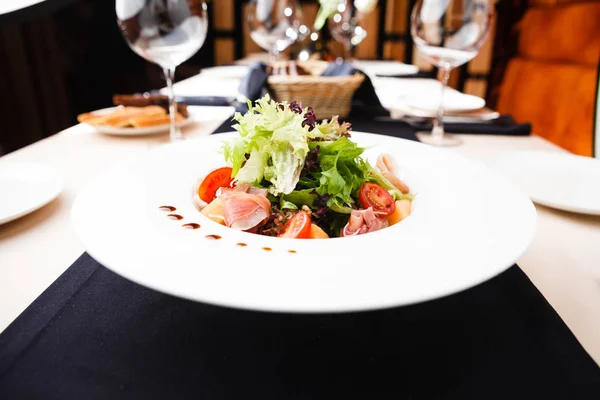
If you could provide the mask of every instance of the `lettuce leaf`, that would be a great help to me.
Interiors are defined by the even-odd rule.
[[[337,118],[316,124],[313,110],[308,106],[304,111],[299,103],[293,102],[289,104],[285,102],[277,103],[267,95],[254,103],[248,101],[249,110],[246,114],[237,113],[233,116],[237,123],[232,127],[240,134],[224,144],[223,153],[226,160],[232,167],[232,175],[237,182],[257,184],[265,180],[270,183],[267,187],[268,191],[275,196],[282,194],[290,194],[296,187],[299,181],[306,157],[309,151],[309,142],[313,140],[328,140],[333,141],[347,134],[349,124],[339,124]]]
[[[361,186],[367,179],[369,171],[365,166],[369,166],[359,157],[365,150],[345,137],[342,137],[334,141],[323,141],[310,143],[311,150],[318,146],[319,150],[318,156],[321,169],[319,173],[313,174],[314,179],[318,177],[319,185],[316,189],[317,194],[323,196],[328,195],[327,206],[336,212],[346,214],[350,213],[356,203],[355,199]]]
[[[295,190],[290,193],[286,195],[282,195],[282,201],[291,203],[295,205],[300,209],[303,205],[307,205],[308,207],[312,207],[317,197],[313,189],[305,189],[303,190]]]
[[[234,127],[240,134],[224,144],[224,158],[232,167],[232,174],[236,181],[244,183],[252,183],[261,182],[264,178],[270,182],[269,192],[276,196],[282,193],[287,194],[293,191],[298,181],[305,157],[308,151],[308,126],[301,126],[304,119],[304,113],[296,113],[285,103],[280,104],[272,101],[268,95],[258,100],[254,106],[249,101],[249,111],[245,114],[236,113],[234,117],[237,123]]]

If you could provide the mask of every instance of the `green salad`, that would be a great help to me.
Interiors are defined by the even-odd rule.
[[[249,230],[255,233],[281,236],[286,230],[285,226],[300,212],[308,214],[310,223],[315,224],[330,237],[345,236],[355,231],[346,229],[351,222],[351,216],[358,215],[361,223],[366,226],[374,218],[381,220],[378,228],[389,225],[389,220],[396,210],[397,202],[411,202],[413,195],[409,194],[405,184],[399,185],[396,177],[384,161],[381,168],[375,168],[362,156],[365,149],[351,140],[351,124],[339,122],[337,116],[319,123],[311,107],[304,108],[297,102],[289,103],[272,101],[268,95],[254,103],[248,102],[249,112],[235,114],[233,127],[239,134],[223,144],[223,155],[230,171],[226,184],[215,191],[214,198],[202,198],[207,203],[224,196],[219,202],[226,209],[234,192],[244,192],[252,196],[263,196],[267,198],[271,206],[267,217]],[[224,210],[223,222],[228,226],[235,225],[227,221],[228,211]],[[373,216],[366,217],[364,210],[371,210]],[[234,213],[237,218],[244,213]]]

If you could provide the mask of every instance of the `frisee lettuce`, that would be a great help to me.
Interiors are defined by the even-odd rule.
[[[340,125],[336,118],[314,125],[314,114],[310,106],[304,110],[296,104],[292,108],[287,102],[277,103],[267,95],[254,104],[248,102],[249,110],[246,114],[237,113],[233,116],[237,123],[233,126],[240,134],[224,144],[223,151],[225,159],[232,167],[232,175],[237,182],[259,185],[264,180],[269,182],[268,191],[275,196],[291,194],[298,183],[311,140],[337,139],[347,132],[348,124]]]

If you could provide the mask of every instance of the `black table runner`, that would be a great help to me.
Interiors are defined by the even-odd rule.
[[[85,253],[0,336],[0,399],[7,399],[192,399],[331,399],[335,398],[456,399],[597,399],[600,392],[600,371],[558,316],[518,267],[514,266],[494,279],[458,294],[416,305],[371,312],[316,315],[299,315],[243,311],[187,301],[154,291],[131,282],[103,267]]]
[[[545,299],[517,266],[482,284],[457,294],[419,304],[371,312],[313,315],[300,315],[244,311],[188,301],[151,290],[127,280],[105,268],[85,253],[0,335],[0,399],[347,399],[600,399],[600,370]],[[360,121],[354,128],[413,139],[410,132],[399,130],[398,125]],[[226,122],[219,131],[230,131],[231,122]]]

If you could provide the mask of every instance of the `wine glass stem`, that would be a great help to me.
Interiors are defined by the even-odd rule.
[[[172,142],[177,141],[183,138],[181,131],[176,125],[176,105],[174,101],[174,96],[173,83],[175,67],[171,68],[164,68],[163,70],[166,82],[167,82],[167,92],[169,105],[170,125],[170,139]]]
[[[276,46],[269,52],[269,64],[274,64],[278,59],[279,51]]]
[[[438,108],[436,117],[434,121],[432,132],[432,138],[435,143],[441,144],[444,138],[444,124],[443,120],[444,114],[444,97],[448,83],[450,75],[450,68],[447,66],[441,68],[442,74],[441,91],[440,100]]]

